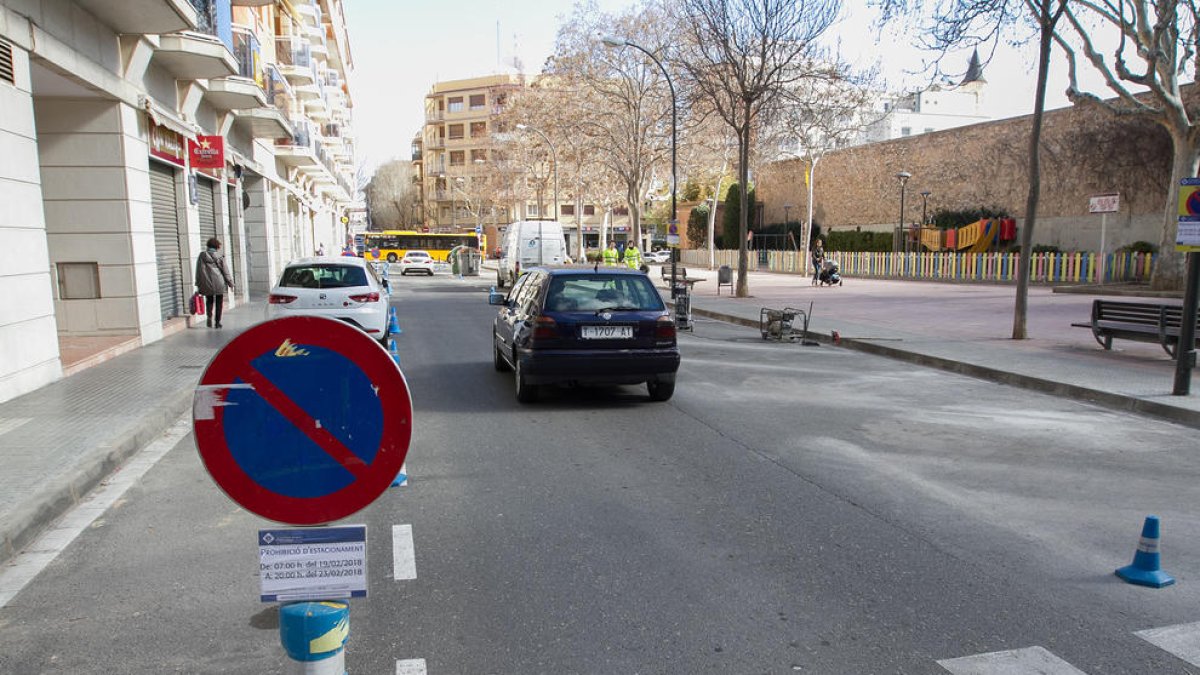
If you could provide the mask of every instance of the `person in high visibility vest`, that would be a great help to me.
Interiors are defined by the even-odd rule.
[[[631,241],[627,246],[624,255],[624,263],[631,269],[640,269],[642,261],[640,252],[635,242]]]
[[[617,267],[619,260],[619,256],[615,242],[610,241],[608,247],[603,252],[603,259],[606,267]]]

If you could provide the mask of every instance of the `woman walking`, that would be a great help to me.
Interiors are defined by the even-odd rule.
[[[196,263],[195,282],[198,292],[205,297],[208,309],[206,320],[209,327],[221,328],[223,298],[225,290],[233,288],[233,283],[220,250],[221,246],[219,240],[214,237],[207,241],[207,249],[199,255]]]

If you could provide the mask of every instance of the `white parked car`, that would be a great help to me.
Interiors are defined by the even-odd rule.
[[[399,264],[400,274],[404,276],[413,271],[420,271],[432,276],[434,272],[437,262],[428,252],[419,250],[409,250],[402,259]]]
[[[668,250],[661,250],[645,253],[643,257],[644,262],[649,263],[658,263],[658,264],[670,262],[671,256],[671,252]]]
[[[378,278],[374,269],[363,258],[345,256],[341,257],[318,257],[298,259],[285,266],[278,283],[269,293],[268,317],[273,319],[294,316],[321,316],[341,320],[354,325],[386,346],[389,335],[388,328],[389,293],[385,283]]]

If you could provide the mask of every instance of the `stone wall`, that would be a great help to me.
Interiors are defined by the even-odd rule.
[[[896,174],[902,170],[913,174],[906,187],[905,222],[914,223],[921,219],[922,191],[931,190],[928,212],[989,207],[1006,211],[1022,222],[1028,190],[1028,140],[1033,116],[1024,116],[850,148],[831,153],[819,161],[815,169],[814,221],[826,229],[892,230],[900,219],[900,188]],[[1087,213],[1089,195],[1114,192],[1121,193],[1121,212],[1107,216],[1107,249],[1142,240],[1158,244],[1170,175],[1171,146],[1168,134],[1156,125],[1140,120],[1117,118],[1102,111],[1070,107],[1046,112],[1042,142],[1042,190],[1034,242],[1057,245],[1065,249],[1098,249],[1101,217]],[[791,204],[790,219],[802,222],[808,209],[802,162],[796,160],[772,163],[760,171],[756,183],[757,196],[766,206],[766,223],[783,222],[785,204]]]

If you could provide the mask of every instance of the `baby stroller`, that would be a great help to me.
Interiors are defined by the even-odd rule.
[[[816,280],[819,285],[838,286],[842,286],[842,281],[839,271],[839,264],[834,260],[827,259],[823,261],[820,271],[817,274]]]

